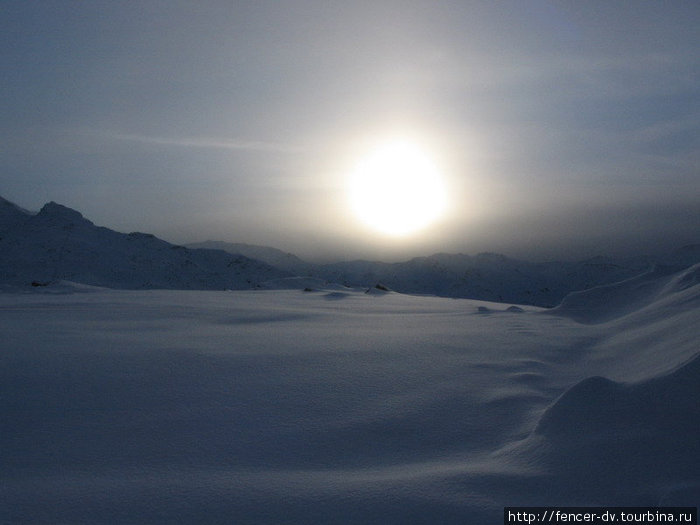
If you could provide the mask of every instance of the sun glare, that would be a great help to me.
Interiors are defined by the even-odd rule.
[[[440,217],[446,208],[446,192],[441,176],[431,159],[415,144],[405,141],[393,141],[379,146],[360,161],[350,176],[348,194],[352,210],[365,225],[375,230],[391,236],[406,236],[423,229]]]

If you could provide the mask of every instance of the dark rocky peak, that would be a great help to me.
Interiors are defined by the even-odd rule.
[[[52,201],[43,206],[38,215],[41,218],[45,220],[49,220],[66,223],[85,223],[92,224],[89,220],[85,219],[81,213],[77,211]]]

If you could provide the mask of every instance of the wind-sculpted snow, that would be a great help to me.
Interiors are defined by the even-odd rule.
[[[6,523],[213,523],[276,524],[281,523],[500,524],[505,505],[698,505],[700,482],[698,436],[700,290],[696,267],[681,273],[648,277],[655,294],[631,310],[620,297],[613,301],[622,309],[607,322],[585,323],[532,306],[404,295],[388,291],[369,295],[362,289],[309,287],[309,291],[283,290],[220,292],[106,290],[65,282],[18,293],[0,293],[0,421],[0,508]],[[633,289],[626,285],[615,289],[621,296]]]
[[[669,374],[630,384],[616,383],[600,377],[591,377],[570,388],[544,414],[537,426],[533,438],[544,438],[526,453],[531,455],[538,450],[541,464],[566,485],[559,490],[571,490],[577,485],[577,497],[621,502],[625,504],[672,505],[682,501],[694,507],[700,500],[700,438],[700,352],[692,360]]]
[[[567,295],[559,306],[549,311],[554,314],[564,315],[585,323],[596,323],[608,321],[629,314],[657,301],[667,298],[694,286],[700,282],[700,263],[680,272],[673,272],[677,268],[660,266],[651,271],[621,282],[597,287]]]
[[[665,448],[664,440],[678,440],[689,443],[697,434],[700,424],[700,353],[671,373],[633,384],[621,384],[598,376],[585,379],[568,390],[545,412],[536,429],[536,434],[541,434],[556,440],[566,439],[570,445],[580,445],[580,441],[597,442],[602,438],[623,439],[652,439],[658,448]],[[658,429],[663,427],[674,428],[672,433],[659,433]],[[700,445],[699,440],[693,448],[697,452]],[[680,454],[688,454],[684,449]]]

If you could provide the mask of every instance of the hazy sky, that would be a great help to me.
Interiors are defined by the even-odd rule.
[[[209,239],[272,245],[307,257],[399,259],[429,253],[495,251],[529,258],[573,258],[600,253],[649,252],[700,240],[700,1],[684,1],[330,1],[53,1],[5,0],[0,5],[0,195],[28,209],[38,209],[50,199],[77,209],[97,224],[121,231],[147,231],[178,244]],[[445,216],[418,235],[395,239],[367,230],[349,211],[345,186],[346,175],[371,146],[398,135],[420,143],[448,184],[449,207]]]

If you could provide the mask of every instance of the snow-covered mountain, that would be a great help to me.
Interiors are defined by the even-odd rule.
[[[222,250],[232,254],[241,255],[264,262],[279,269],[298,275],[305,275],[313,271],[314,265],[301,259],[295,255],[272,247],[248,244],[246,243],[232,243],[208,240],[208,241],[186,244],[186,247],[194,249],[202,249],[200,248]]]
[[[313,264],[275,248],[241,243],[210,241],[183,246],[175,246],[148,234],[136,233],[124,234],[96,226],[76,211],[50,202],[36,215],[0,198],[0,282],[21,283],[42,283],[63,279],[116,288],[210,289],[263,287],[268,288],[287,288],[303,281],[284,279],[292,276],[308,278],[317,283],[340,283],[350,287],[371,287],[378,283],[398,292],[552,307],[560,303],[567,294],[629,279],[660,265],[668,272],[684,268],[700,261],[700,245],[686,246],[659,259],[648,257],[623,260],[601,257],[575,262],[527,262],[492,253],[483,253],[473,256],[462,254],[436,254],[403,262],[352,261],[327,264]]]
[[[558,262],[536,263],[514,259],[499,254],[483,253],[474,256],[442,253],[395,263],[361,260],[348,261],[326,264],[314,264],[303,260],[295,255],[271,247],[218,241],[207,241],[186,245],[192,248],[214,248],[260,260],[300,277],[307,277],[324,282],[341,283],[349,287],[370,287],[379,283],[401,293],[436,295],[444,297],[463,298],[519,303],[550,307],[556,305],[570,292],[619,281],[642,273],[654,265],[653,258],[639,258],[623,260],[601,257],[575,262]],[[684,267],[700,260],[700,255],[691,250],[682,257],[691,260]]]
[[[32,214],[28,211],[21,208],[15,204],[1,197],[0,198],[0,239],[4,232],[19,225],[29,218]]]
[[[662,257],[640,257],[621,259],[600,256],[581,261],[559,261],[539,263],[524,261],[493,253],[481,253],[474,256],[442,253],[395,263],[360,260],[315,265],[296,256],[271,247],[216,241],[207,241],[186,246],[215,248],[257,259],[301,277],[309,277],[320,281],[341,283],[349,287],[370,287],[378,283],[402,293],[435,295],[445,297],[464,298],[552,307],[560,303],[567,294],[628,279],[646,272],[659,265],[666,267],[666,272],[682,269],[700,261],[700,245],[688,245]]]
[[[289,276],[288,273],[261,262],[239,255],[235,256],[219,250],[191,249],[174,245],[148,234],[136,233],[125,234],[95,225],[76,211],[53,202],[47,203],[38,214],[31,214],[3,200],[0,205],[0,282],[19,285],[40,285],[61,280],[68,280],[93,285],[129,289],[152,288],[181,289],[245,289],[254,288],[264,281]]]
[[[446,297],[469,298],[491,301],[548,306],[555,306],[570,292],[625,279],[642,272],[648,268],[647,263],[636,261],[620,262],[601,257],[578,262],[559,262],[537,263],[523,261],[492,253],[482,253],[475,256],[460,254],[437,254],[398,263],[385,263],[365,261],[342,262],[323,266],[317,270],[317,276],[355,286],[379,281],[397,292],[418,294],[433,294]]]

